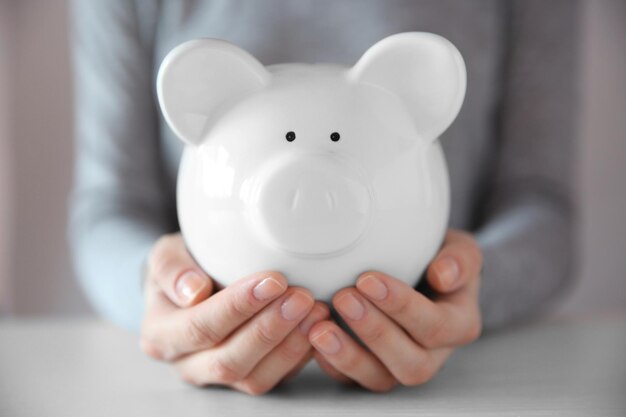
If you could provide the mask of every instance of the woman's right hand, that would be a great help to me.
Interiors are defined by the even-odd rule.
[[[309,291],[303,288],[289,287],[284,276],[276,272],[260,272],[244,278],[217,292],[215,284],[192,259],[185,246],[181,234],[165,235],[157,241],[148,259],[145,284],[146,308],[141,330],[141,348],[149,356],[172,363],[184,380],[196,385],[225,385],[246,393],[256,395],[267,392],[283,380],[297,373],[312,356],[312,348],[308,340],[308,333],[313,324],[329,318],[328,306],[320,302],[315,302]]]

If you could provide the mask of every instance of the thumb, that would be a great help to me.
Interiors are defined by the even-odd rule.
[[[482,264],[482,255],[480,247],[474,237],[469,233],[459,230],[454,230],[450,229],[447,234],[442,247],[440,251],[427,270],[427,277],[428,281],[437,292],[444,293],[450,293],[456,291],[474,280],[480,272]]]
[[[213,282],[210,278],[195,262],[187,250],[180,233],[166,235],[157,240],[149,256],[147,267],[147,284],[156,287],[173,303],[179,307],[188,307],[196,304],[210,296],[213,290]]]

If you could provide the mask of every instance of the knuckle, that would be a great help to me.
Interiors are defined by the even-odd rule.
[[[435,371],[430,363],[430,362],[419,362],[403,368],[402,373],[398,375],[398,380],[402,385],[407,386],[414,386],[421,385],[431,380],[435,373]]]
[[[404,377],[400,382],[402,385],[411,387],[412,386],[417,386],[422,385],[430,381],[433,375],[429,373],[422,373],[424,374],[411,375]]]
[[[372,385],[370,389],[375,392],[383,393],[391,391],[392,389],[396,387],[398,381],[394,378],[390,376],[386,378],[382,378],[377,381]]]
[[[209,376],[207,372],[203,371],[202,367],[193,366],[189,366],[189,364],[183,363],[174,363],[173,365],[179,377],[185,382],[191,385],[199,387],[207,385],[212,382],[209,380]]]
[[[280,342],[281,338],[277,328],[268,325],[264,323],[257,322],[252,327],[254,334],[255,340],[259,342],[263,346],[271,348],[275,346]]]
[[[474,236],[470,234],[466,234],[464,238],[464,249],[469,255],[472,260],[478,265],[482,265],[483,260],[483,256],[481,248]]]
[[[254,307],[250,301],[246,297],[242,296],[238,296],[231,299],[226,305],[227,310],[227,314],[231,317],[242,321],[247,319],[253,315],[255,311]]]
[[[464,344],[468,344],[473,342],[477,340],[481,336],[482,332],[482,322],[479,317],[478,319],[472,320],[471,324],[467,328],[465,336],[460,343]]]
[[[357,370],[361,366],[363,362],[361,357],[355,352],[350,350],[350,352],[342,356],[338,370],[346,373],[351,372]]]
[[[303,355],[306,353],[306,349],[298,343],[290,343],[290,341],[286,341],[288,342],[280,346],[278,351],[282,359],[286,362],[290,363],[294,363],[302,359]]]
[[[455,236],[456,243],[454,246],[456,251],[461,251],[470,253],[474,257],[479,260],[482,259],[482,251],[479,244],[475,237],[471,233],[464,231],[456,231]]]
[[[156,259],[160,258],[162,253],[168,252],[164,249],[168,246],[169,235],[165,235],[156,240],[150,251],[148,259],[149,259],[149,262],[153,262]]]
[[[163,350],[159,344],[153,339],[144,334],[140,336],[140,348],[143,353],[152,358],[158,360],[163,360],[164,358]]]
[[[477,244],[476,244],[472,246],[471,254],[472,258],[475,262],[478,272],[481,268],[483,263],[483,254],[480,248]]]
[[[474,241],[474,245],[473,245],[476,258],[478,261],[478,263],[482,265],[483,261],[484,258],[483,253],[480,247],[476,241]]]
[[[469,243],[476,242],[476,241],[474,237],[470,232],[464,230],[460,230],[458,229],[454,231],[454,235],[456,235],[457,239],[464,241]]]
[[[185,333],[186,339],[195,347],[202,347],[209,348],[219,343],[220,342],[220,338],[216,332],[206,323],[192,316],[187,322]]]
[[[197,374],[197,373],[189,371],[190,370],[180,370],[179,375],[183,381],[191,385],[199,387],[207,384],[206,383],[206,382],[201,379]]]
[[[272,387],[266,384],[261,382],[254,378],[247,378],[237,384],[237,388],[242,391],[249,395],[256,396],[262,395],[266,393],[272,389]]]
[[[182,260],[181,261],[180,248],[181,239],[179,234],[172,234],[163,236],[156,241],[148,257],[146,268],[147,276],[153,281],[162,285],[163,280],[171,279],[175,279],[179,273],[191,266]]]
[[[447,321],[444,316],[440,316],[427,326],[423,340],[421,341],[424,346],[428,348],[433,348],[439,346],[445,342],[444,339],[447,327]]]
[[[231,384],[242,380],[244,376],[239,372],[233,364],[226,360],[222,358],[215,358],[211,364],[211,372],[217,382],[224,384]]]
[[[176,240],[176,235],[165,235],[160,237],[154,244],[151,251],[149,258],[152,260],[159,259],[165,254],[169,253],[174,245]]]
[[[386,334],[386,329],[381,323],[377,323],[366,327],[361,331],[357,333],[363,342],[368,345],[372,344],[376,344],[380,342],[384,342]]]
[[[167,252],[162,252],[157,256],[152,257],[149,263],[149,267],[148,269],[150,274],[156,281],[160,281],[170,273],[175,267],[175,260],[171,254]]]
[[[408,296],[403,295],[403,296],[397,298],[397,299],[390,303],[387,309],[390,314],[394,316],[401,317],[408,315],[410,310],[411,304]]]

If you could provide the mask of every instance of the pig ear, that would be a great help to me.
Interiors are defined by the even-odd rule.
[[[433,33],[411,32],[394,35],[384,39],[373,46],[366,52],[350,71],[350,75],[355,80],[379,86],[398,95],[406,104],[419,132],[427,139],[434,140],[446,130],[458,114],[464,98],[466,86],[466,71],[464,62],[458,50],[446,39]]]
[[[186,42],[172,50],[166,57],[161,65],[157,79],[157,91],[158,99],[166,121],[171,128],[180,139],[189,144],[198,145],[204,138],[207,126],[223,107],[262,87],[269,81],[270,75],[259,61],[243,50],[227,42],[213,39],[205,39]]]

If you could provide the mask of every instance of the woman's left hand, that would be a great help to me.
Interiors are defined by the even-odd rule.
[[[434,299],[430,299],[402,281],[379,272],[368,272],[359,277],[355,287],[346,288],[338,292],[333,298],[333,305],[347,324],[367,347],[361,346],[334,322],[328,320],[317,323],[309,333],[309,339],[316,350],[315,357],[321,368],[332,377],[345,382],[352,381],[372,391],[388,391],[398,383],[409,386],[423,384],[431,379],[443,365],[455,347],[470,343],[479,337],[482,325],[478,302],[482,254],[478,245],[472,235],[458,230],[448,230],[443,247],[428,268],[426,278],[436,293]]]

